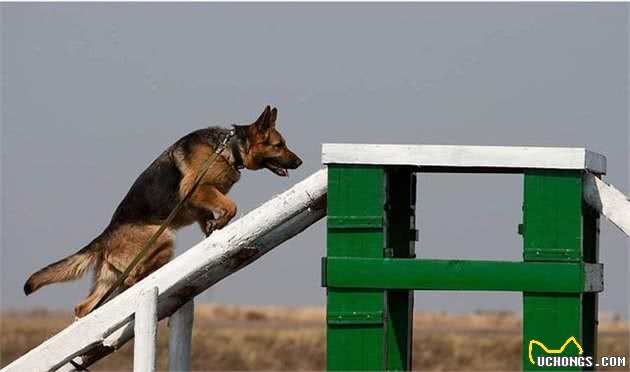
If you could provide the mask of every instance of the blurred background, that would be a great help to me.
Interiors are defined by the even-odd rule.
[[[243,214],[320,168],[321,142],[561,146],[585,147],[608,156],[608,174],[604,179],[629,194],[628,4],[279,4],[6,4],[2,6],[2,108],[1,256],[2,366],[69,323],[71,307],[88,293],[89,276],[78,282],[49,286],[26,298],[22,292],[23,281],[34,271],[81,248],[102,231],[133,181],[163,149],[190,131],[209,125],[249,124],[268,103],[279,108],[278,127],[305,163],[287,179],[266,172],[246,172],[231,193]],[[325,224],[321,222],[197,298],[197,303],[213,303],[200,308],[216,330],[201,328],[205,321],[198,319],[196,333],[229,349],[211,356],[199,351],[196,367],[202,369],[323,369],[323,312],[326,291],[320,287],[320,258],[325,253]],[[522,175],[427,175],[418,178],[418,257],[521,260],[522,242],[516,227],[521,221]],[[416,310],[435,333],[418,331],[416,337],[432,337],[430,346],[415,353],[424,368],[453,369],[463,363],[475,363],[455,346],[469,336],[507,347],[494,367],[482,360],[477,368],[519,368],[521,294],[416,292]],[[610,322],[608,347],[628,347],[628,244],[622,233],[602,219],[600,260],[605,264],[606,291],[599,297],[602,319]],[[196,225],[177,235],[178,254],[203,239]],[[101,368],[125,368],[124,352],[116,363]],[[297,349],[296,360],[274,359]],[[245,327],[239,340],[230,327]],[[463,334],[443,332],[462,327]],[[21,330],[18,343],[11,330]]]

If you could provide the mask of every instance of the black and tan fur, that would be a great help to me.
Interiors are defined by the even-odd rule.
[[[76,316],[81,317],[90,312],[95,305],[129,264],[183,196],[189,191],[203,164],[230,133],[229,129],[213,127],[195,131],[180,139],[162,153],[137,179],[114,213],[111,221],[103,233],[75,254],[49,265],[33,274],[24,285],[24,291],[27,295],[48,284],[78,279],[93,265],[95,272],[93,284],[88,297],[74,307]],[[207,237],[216,229],[221,229],[236,215],[237,204],[226,195],[240,177],[240,168],[255,170],[266,168],[281,176],[286,176],[289,169],[294,169],[301,165],[301,159],[287,148],[285,141],[276,128],[277,109],[268,106],[254,123],[244,126],[235,126],[235,133],[219,158],[214,161],[198,187],[169,226],[154,245],[149,255],[141,260],[124,282],[125,287],[129,287],[169,261],[173,255],[175,232],[178,228],[197,222]]]

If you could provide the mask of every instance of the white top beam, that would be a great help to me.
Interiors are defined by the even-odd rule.
[[[601,174],[606,173],[606,159],[603,155],[589,151],[584,148],[538,147],[494,146],[419,145],[366,144],[322,144],[322,160],[324,164],[396,165],[401,165],[425,167],[453,168],[453,172],[467,168],[491,168],[523,169],[532,168],[545,169],[588,170],[594,173]]]

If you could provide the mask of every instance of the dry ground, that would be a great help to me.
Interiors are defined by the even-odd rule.
[[[324,313],[321,308],[242,307],[219,305],[197,305],[193,339],[192,363],[195,370],[324,370],[325,351]],[[461,315],[452,315],[436,313],[416,313],[414,327],[414,370],[520,370],[520,319],[516,314],[507,313],[480,313]],[[0,366],[4,366],[72,322],[70,314],[41,311],[3,313],[0,321]],[[611,319],[600,324],[599,355],[616,355],[629,357],[629,323]],[[117,352],[94,366],[91,370],[131,370],[133,346],[129,344]],[[160,325],[160,338],[158,367],[163,370],[166,366],[166,355],[167,327],[163,321]],[[477,345],[473,348],[465,347],[471,344]]]

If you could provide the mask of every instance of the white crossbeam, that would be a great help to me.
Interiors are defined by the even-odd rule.
[[[580,148],[542,147],[492,146],[436,145],[357,144],[337,144],[329,143],[322,146],[322,160],[324,164],[398,165],[403,165],[430,168],[452,168],[451,171],[475,168],[491,169],[524,169],[528,168],[543,169],[587,170],[603,175],[606,171],[606,158],[602,155]]]

